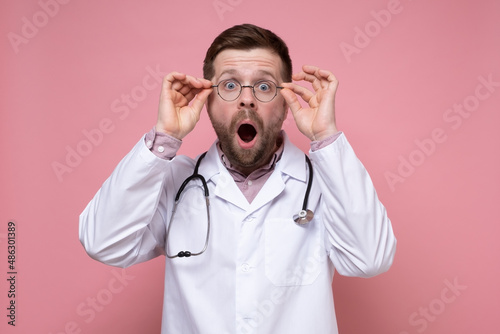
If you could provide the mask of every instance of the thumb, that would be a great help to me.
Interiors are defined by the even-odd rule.
[[[208,98],[208,97],[213,91],[212,87],[207,89],[204,89],[199,92],[195,97],[192,102],[192,107],[198,114],[202,112],[201,111]]]
[[[281,94],[290,108],[290,109],[294,115],[298,110],[299,110],[303,107],[302,106],[296,94],[291,89],[287,88],[284,88],[280,90]]]

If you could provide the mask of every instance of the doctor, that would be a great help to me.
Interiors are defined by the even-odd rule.
[[[246,24],[233,27],[221,33],[213,42],[206,54],[202,79],[173,71],[164,78],[160,99],[157,123],[119,164],[80,216],[80,240],[91,257],[109,265],[125,267],[166,254],[166,262],[162,333],[298,333],[338,333],[331,287],[334,271],[347,276],[370,277],[389,270],[395,253],[396,241],[385,208],[380,202],[367,172],[355,155],[344,134],[336,128],[334,103],[338,82],[331,72],[312,66],[303,66],[301,71],[292,76],[292,66],[286,44],[271,31]],[[218,138],[202,160],[175,155],[184,137],[194,129],[204,104]],[[309,168],[304,155],[288,138],[282,127],[289,107],[299,130],[311,141],[310,158],[313,168]],[[198,172],[206,181],[209,202],[204,202],[202,180],[193,179],[179,196],[174,219],[172,215],[176,194],[184,180],[193,174],[198,161]],[[309,183],[311,187],[306,206],[314,215],[311,220],[296,225],[293,218],[301,208]],[[301,81],[311,83],[312,90],[297,85]],[[300,106],[299,97],[305,102],[306,107]]]

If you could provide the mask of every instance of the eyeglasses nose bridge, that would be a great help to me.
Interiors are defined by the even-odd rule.
[[[241,95],[242,97],[243,91],[244,88],[249,88],[251,89],[251,93],[252,97],[257,99],[254,88],[254,86],[248,85],[240,85],[240,90],[239,94],[237,98],[240,98]]]
[[[250,85],[240,85],[241,87],[241,89],[246,88],[251,88],[253,91],[254,86]]]

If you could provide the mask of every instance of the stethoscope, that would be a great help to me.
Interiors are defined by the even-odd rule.
[[[166,243],[165,247],[166,251],[166,256],[169,258],[197,256],[204,253],[208,246],[210,231],[210,212],[209,190],[205,179],[198,171],[201,162],[207,152],[205,152],[197,160],[193,174],[186,179],[179,188],[174,201],[174,205],[169,225],[167,229],[166,238]],[[199,252],[181,251],[174,255],[168,254],[168,244],[170,229],[174,220],[175,215],[182,193],[189,182],[198,178],[202,183],[206,203],[207,217],[207,229],[204,247]],[[309,223],[313,219],[314,214],[311,210],[307,209],[307,206],[313,178],[313,170],[311,162],[307,155],[304,156],[309,170],[309,175],[306,190],[304,197],[302,208],[297,214],[293,215],[293,219],[298,226],[303,226]]]

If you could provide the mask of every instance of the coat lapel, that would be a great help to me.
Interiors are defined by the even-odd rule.
[[[206,179],[209,184],[211,180],[215,185],[215,189],[212,190],[211,196],[216,196],[244,210],[248,210],[250,204],[248,202],[237,186],[232,177],[222,163],[219,158],[216,146],[217,142],[215,142],[208,151],[206,156],[200,165],[199,171]]]
[[[217,142],[212,145],[206,155],[199,168],[199,172],[206,178],[207,182],[212,181],[215,185],[212,196],[216,196],[246,211],[254,211],[265,205],[276,198],[285,188],[285,182],[290,177],[306,182],[306,171],[304,153],[298,148],[290,142],[286,134],[282,131],[284,138],[284,150],[281,159],[278,161],[272,174],[250,205],[244,196],[237,186],[232,177],[222,163],[219,158],[216,146]]]
[[[290,142],[285,132],[282,132],[284,139],[284,150],[280,160],[276,164],[275,169],[272,174],[251,204],[251,210],[256,210],[273,200],[284,191],[286,181],[290,178],[294,178],[304,182],[306,181],[305,157],[302,151]]]

